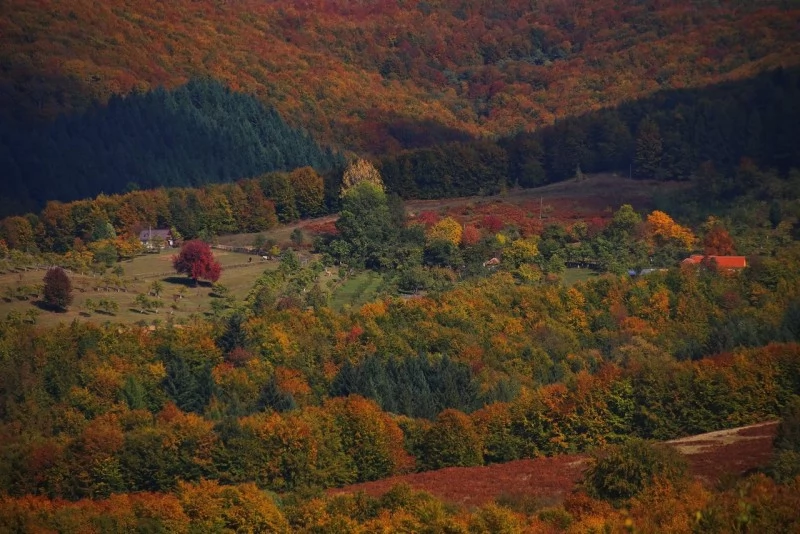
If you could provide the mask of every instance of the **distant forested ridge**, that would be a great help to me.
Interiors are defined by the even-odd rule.
[[[197,186],[257,176],[267,172],[309,166],[324,170],[337,164],[338,156],[320,146],[305,132],[288,126],[274,109],[266,106],[252,96],[231,91],[215,81],[197,80],[173,90],[157,89],[151,92],[111,98],[107,105],[96,105],[84,113],[63,117],[33,129],[27,124],[0,124],[0,166],[3,170],[4,186],[0,198],[0,215],[40,209],[48,199],[66,201],[142,188]]]
[[[743,161],[786,174],[790,168],[800,166],[800,146],[796,141],[800,136],[800,69],[778,69],[747,80],[726,83],[699,89],[662,91],[644,99],[624,103],[620,106],[565,119],[537,131],[493,141],[463,142],[418,149],[384,157],[380,166],[387,188],[405,198],[437,198],[499,192],[505,186],[534,187],[575,177],[583,173],[620,172],[641,179],[695,179],[711,198],[730,198],[757,184],[747,183],[753,177],[739,171]]]
[[[482,0],[379,0],[365,3],[348,0],[311,0],[290,3],[280,0],[134,2],[127,0],[96,2],[6,0],[0,4],[0,116],[53,117],[60,113],[86,109],[93,101],[106,102],[112,95],[180,85],[197,76],[213,78],[275,106],[282,116],[314,133],[316,138],[375,155],[465,137],[499,136],[534,129],[558,120],[642,97],[662,89],[698,87],[728,79],[743,79],[769,68],[797,65],[800,58],[797,24],[800,13],[797,3],[784,0],[703,0],[681,1],[631,0],[509,0],[501,3]]]

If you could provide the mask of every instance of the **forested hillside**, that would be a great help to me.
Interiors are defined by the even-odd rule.
[[[800,43],[800,4],[784,0],[378,0],[171,0],[0,1],[0,235],[0,532],[511,532],[796,532],[800,502]],[[330,489],[410,473],[556,456],[576,474],[555,501],[501,497],[474,509],[398,486],[381,497],[331,494]],[[678,453],[655,442],[755,423],[775,427],[774,457],[728,473],[718,486],[690,479]]]
[[[577,177],[583,173],[616,172],[636,178],[679,180],[694,178],[707,200],[728,200],[760,184],[758,178],[741,170],[756,166],[774,169],[785,175],[790,168],[800,166],[800,147],[795,141],[800,135],[800,69],[767,71],[753,78],[695,89],[660,91],[648,97],[566,119],[531,133],[522,133],[493,142],[485,140],[444,144],[384,156],[381,160],[381,170],[388,187],[405,198],[435,198],[496,192],[507,186],[531,187]]]
[[[231,232],[266,230],[270,225],[251,221],[266,198],[274,202],[280,222],[336,210],[344,158],[318,147],[307,135],[287,127],[278,116],[250,97],[224,90],[216,83],[194,82],[173,92],[162,91],[112,100],[110,105],[29,132],[0,127],[0,161],[12,181],[1,197],[0,215],[39,208],[47,200],[79,198],[121,191],[132,186],[171,189],[100,198],[104,218],[122,233],[146,225],[175,226],[185,236]],[[790,169],[800,167],[800,149],[795,141],[800,135],[800,70],[793,68],[765,72],[753,78],[696,89],[661,91],[642,99],[563,120],[533,132],[492,140],[462,141],[404,151],[379,158],[380,172],[389,191],[406,199],[494,194],[508,187],[532,187],[598,172],[617,172],[637,179],[694,180],[698,196],[723,202],[764,185],[765,177],[758,169],[769,169],[786,182]],[[226,196],[228,207],[208,196],[216,183],[257,176],[271,170],[305,165],[323,169],[324,185],[311,198],[302,174],[292,177],[276,174],[215,189]],[[52,232],[87,240],[86,202],[62,208],[75,211],[72,222],[53,225]],[[202,186],[206,192],[173,189],[189,185]],[[298,209],[296,199],[316,207]],[[238,199],[247,195],[251,213]],[[202,206],[202,210],[189,215],[191,205]],[[131,209],[120,211],[118,203],[128,203]],[[10,242],[17,242],[3,233],[0,222],[0,235]],[[52,205],[44,218],[54,218]],[[224,215],[225,209],[233,209],[232,217]],[[182,200],[167,200],[179,194]]]
[[[329,150],[321,148],[306,133],[288,126],[276,112],[251,96],[233,92],[214,81],[194,81],[170,91],[162,89],[125,97],[113,96],[106,105],[94,105],[85,112],[61,117],[56,121],[33,128],[7,123],[0,125],[0,166],[3,170],[4,187],[0,195],[0,214],[39,210],[49,200],[64,201],[141,189],[164,187],[197,186],[252,177],[271,171],[290,170],[305,166],[326,169],[339,165],[340,159]]]
[[[323,0],[287,3],[280,1],[197,2],[188,0],[160,3],[115,0],[101,3],[10,0],[0,5],[0,106],[8,117],[23,119],[85,109],[95,101],[107,102],[112,95],[179,85],[194,77],[209,77],[275,105],[282,115],[327,140],[374,153],[485,134],[505,134],[552,123],[554,119],[612,105],[662,89],[699,86],[723,79],[748,77],[767,67],[798,63],[798,10],[789,2],[710,2],[557,0],[496,2],[443,0],[435,2],[411,0],[359,3]]]

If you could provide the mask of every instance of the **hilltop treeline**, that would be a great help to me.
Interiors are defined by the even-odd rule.
[[[133,240],[137,242],[140,230],[148,228],[171,228],[184,239],[205,238],[226,233],[259,232],[270,229],[280,222],[290,222],[300,217],[319,215],[325,211],[325,194],[323,177],[310,167],[303,167],[288,173],[269,173],[254,179],[240,180],[235,183],[209,185],[197,188],[163,188],[132,192],[116,195],[100,195],[94,199],[63,203],[51,200],[38,215],[13,216],[0,220],[0,237],[10,248],[22,251],[63,252],[80,249],[85,245],[110,239]]]
[[[704,198],[729,199],[755,187],[752,174],[736,172],[743,159],[784,174],[791,168],[800,165],[800,149],[795,141],[800,134],[800,70],[779,69],[751,79],[698,89],[661,92],[647,98],[577,117],[567,118],[553,126],[497,141],[464,142],[414,150],[382,158],[380,168],[388,188],[406,198],[437,198],[498,192],[505,186],[533,187],[579,176],[583,173],[617,172],[637,178],[658,179],[696,179]]]
[[[0,127],[0,165],[3,169],[4,187],[0,197],[0,214],[19,213],[38,210],[49,200],[68,201],[91,197],[99,193],[112,194],[138,189],[197,186],[254,177],[269,172],[309,166],[322,170],[340,165],[341,159],[328,149],[321,148],[308,134],[287,125],[274,109],[266,106],[252,96],[232,91],[213,81],[196,80],[173,90],[158,89],[145,93],[135,93],[126,97],[114,96],[104,105],[96,105],[82,113],[61,117],[50,123],[36,127],[5,122]]]

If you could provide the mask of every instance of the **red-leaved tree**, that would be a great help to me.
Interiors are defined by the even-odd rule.
[[[199,279],[208,280],[215,283],[219,278],[221,274],[221,267],[218,261],[214,257],[208,244],[199,240],[192,240],[184,243],[179,254],[173,257],[173,266],[176,272],[185,274],[192,278],[196,284]]]

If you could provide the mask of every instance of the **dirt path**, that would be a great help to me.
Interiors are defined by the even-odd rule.
[[[330,493],[348,493],[362,491],[373,496],[380,496],[398,483],[405,483],[416,489],[426,491],[448,502],[472,507],[481,505],[498,498],[534,500],[547,505],[559,503],[568,492],[572,491],[588,464],[587,455],[562,455],[555,457],[513,461],[508,463],[468,468],[450,468],[401,476],[334,489]],[[687,457],[692,474],[707,484],[713,484],[726,475],[740,475],[763,466],[769,462],[772,454],[772,442],[777,426],[775,421],[667,441]]]

